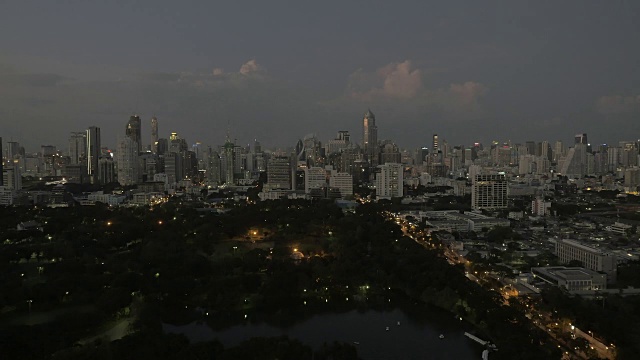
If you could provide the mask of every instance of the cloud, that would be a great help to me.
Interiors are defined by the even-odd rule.
[[[64,81],[69,79],[67,78],[56,74],[38,73],[33,73],[31,74],[9,74],[0,76],[0,82],[6,85],[17,86],[47,87],[55,86]]]
[[[602,114],[606,115],[621,114],[628,114],[638,112],[640,111],[640,95],[634,96],[609,95],[600,97],[596,102],[596,107],[598,111]]]
[[[474,112],[478,111],[480,107],[479,101],[488,91],[487,87],[479,83],[471,81],[468,81],[462,84],[451,84],[448,89],[444,94],[444,100],[450,108],[449,110],[457,111]]]
[[[423,90],[422,71],[417,69],[412,69],[411,61],[407,60],[401,63],[391,63],[379,69],[373,74],[367,73],[360,69],[349,76],[347,87],[347,92],[348,96],[358,99],[389,98],[402,99],[409,99],[413,98]]]
[[[248,74],[263,72],[264,68],[260,65],[259,65],[255,59],[251,59],[242,65],[239,71],[241,75],[250,75]]]
[[[408,106],[414,110],[432,114],[436,113],[452,120],[466,119],[480,115],[484,112],[481,100],[489,91],[488,87],[478,82],[468,81],[461,83],[452,83],[447,86],[436,88],[429,88],[425,83],[423,74],[430,73],[430,70],[417,69],[413,67],[410,60],[398,63],[391,63],[380,68],[373,72],[369,72],[359,69],[350,75],[347,81],[345,96],[341,101],[345,103],[356,101],[363,102],[367,106],[384,106],[394,108],[394,112],[400,112]]]

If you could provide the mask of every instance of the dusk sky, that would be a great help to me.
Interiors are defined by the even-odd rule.
[[[433,132],[454,145],[489,141],[570,140],[575,133],[587,132],[592,143],[640,139],[640,1],[322,1],[53,1],[7,0],[0,5],[0,135],[7,141],[13,137],[33,153],[42,144],[54,144],[65,150],[69,133],[95,125],[102,128],[102,144],[113,146],[131,114],[142,116],[145,146],[150,142],[150,116],[157,115],[161,138],[174,131],[191,143],[222,144],[229,122],[232,136],[245,145],[256,138],[267,147],[295,146],[297,139],[314,132],[323,142],[333,138],[338,130],[350,130],[355,141],[361,142],[361,118],[368,107],[375,113],[380,139],[393,139],[402,147],[430,146]]]

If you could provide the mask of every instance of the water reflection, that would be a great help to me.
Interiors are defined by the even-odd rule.
[[[341,341],[356,344],[359,356],[364,360],[389,359],[480,359],[481,348],[465,337],[463,333],[470,330],[469,326],[455,319],[448,313],[435,312],[423,318],[408,317],[400,308],[388,312],[370,311],[363,312],[351,311],[346,313],[318,315],[298,324],[285,328],[279,328],[264,323],[239,325],[220,331],[214,331],[205,324],[193,323],[182,326],[164,325],[165,332],[185,334],[191,341],[206,341],[216,338],[226,346],[234,346],[245,340],[255,337],[269,337],[285,335],[299,340],[315,348],[319,348],[325,342]]]

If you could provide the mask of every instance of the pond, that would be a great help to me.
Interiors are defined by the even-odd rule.
[[[180,326],[164,324],[164,332],[183,334],[193,341],[207,341],[216,338],[226,347],[234,346],[245,340],[255,337],[272,337],[285,335],[298,340],[315,348],[319,348],[324,343],[338,341],[354,344],[357,348],[359,357],[365,360],[392,359],[481,359],[482,346],[464,336],[464,331],[472,331],[472,326],[454,318],[452,314],[438,311],[433,311],[417,318],[399,309],[384,312],[370,310],[363,312],[355,311],[317,315],[292,326],[281,328],[262,323],[249,323],[235,326],[219,331],[214,331],[204,323],[196,322]]]

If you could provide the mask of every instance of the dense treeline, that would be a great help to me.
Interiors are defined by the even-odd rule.
[[[222,348],[217,343],[189,344],[183,337],[162,334],[162,322],[184,323],[199,319],[217,328],[245,321],[265,321],[277,324],[287,324],[323,311],[344,311],[358,307],[396,307],[407,301],[447,309],[472,322],[501,348],[493,359],[525,359],[558,358],[559,352],[518,310],[503,304],[499,294],[485,290],[466,279],[462,268],[450,266],[437,250],[428,250],[402,235],[400,228],[384,216],[383,205],[369,204],[360,206],[354,214],[345,214],[331,202],[285,200],[238,206],[221,215],[171,203],[152,208],[109,208],[105,206],[45,209],[1,208],[0,221],[4,226],[0,238],[8,239],[0,251],[0,308],[15,309],[9,313],[18,318],[30,311],[83,308],[87,321],[61,317],[39,325],[5,325],[0,328],[0,352],[8,358],[35,359],[56,353],[58,359],[91,358],[117,359],[130,358],[188,358],[187,353],[215,354],[220,359],[251,359],[260,354],[261,340],[257,339],[235,350]],[[98,324],[123,313],[125,309],[136,316],[135,333],[112,343],[93,343],[77,349],[70,349],[78,339],[93,335]],[[283,359],[296,353],[302,360],[312,354],[311,349],[292,340],[280,339],[282,345],[273,350],[273,358]],[[326,352],[334,358],[355,359],[355,352],[350,346],[334,345]],[[20,232],[13,230],[19,221],[36,220],[43,225],[44,231]],[[259,229],[266,239],[253,243],[248,235],[251,229]],[[306,257],[296,260],[291,257],[294,247],[299,247]]]
[[[542,306],[548,311],[556,313],[561,318],[568,319],[585,332],[591,331],[596,338],[607,344],[615,341],[617,359],[636,359],[640,358],[640,318],[640,296],[626,297],[604,294],[596,299],[586,299],[579,296],[570,297],[559,289],[552,288],[543,292]]]

